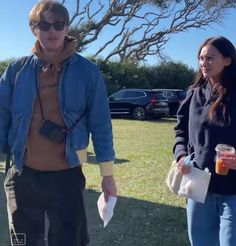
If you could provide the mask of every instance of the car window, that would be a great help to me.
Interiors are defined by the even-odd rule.
[[[184,99],[186,96],[186,91],[178,91],[177,93],[178,95],[179,100],[180,99]]]
[[[164,92],[159,91],[161,92],[156,92],[155,95],[156,96],[158,100],[162,100],[167,98],[166,97],[163,93]]]
[[[145,95],[145,93],[140,91],[127,91],[125,95],[125,98],[131,98],[144,97]]]
[[[157,90],[153,89],[155,90],[152,91],[156,93],[153,93],[157,95],[158,93],[158,95],[161,94],[165,97],[166,97],[166,91],[164,90],[159,89]]]
[[[168,98],[173,97],[173,93],[170,91],[166,91],[165,93]]]
[[[119,91],[111,95],[110,97],[115,99],[122,98],[123,98],[126,92],[127,91],[121,90],[123,91]]]

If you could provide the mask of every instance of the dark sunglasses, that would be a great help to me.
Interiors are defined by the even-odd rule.
[[[44,31],[48,31],[51,27],[52,25],[53,27],[56,31],[60,31],[64,29],[66,24],[66,23],[62,21],[58,21],[54,23],[50,23],[45,21],[41,21],[37,23],[38,24],[33,25],[39,29],[39,30]]]

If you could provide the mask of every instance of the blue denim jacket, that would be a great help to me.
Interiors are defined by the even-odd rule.
[[[114,158],[112,129],[108,101],[103,79],[101,74],[95,65],[76,53],[65,61],[59,85],[59,93],[61,112],[63,118],[66,126],[69,127],[77,120],[82,113],[86,110],[86,114],[67,136],[66,143],[66,157],[71,167],[79,165],[80,162],[76,152],[87,148],[89,142],[90,132],[92,137],[96,157],[98,162],[105,163],[113,162]],[[33,107],[36,96],[36,81],[37,75],[42,68],[43,64],[36,56],[32,55],[25,60],[21,70],[17,72],[18,67],[15,62],[10,64],[0,79],[0,152],[5,152],[8,145],[13,155],[15,165],[18,169],[22,169],[25,146],[31,120]]]

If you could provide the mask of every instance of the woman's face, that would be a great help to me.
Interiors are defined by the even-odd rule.
[[[32,31],[40,43],[40,44],[43,49],[43,51],[56,53],[61,51],[63,49],[64,45],[64,40],[65,36],[68,32],[68,28],[64,22],[56,17],[53,13],[48,11],[43,14],[44,20],[39,22],[36,26],[32,27]],[[55,26],[50,26],[50,24],[55,24]]]
[[[231,61],[231,57],[225,57],[212,45],[205,45],[201,50],[199,57],[199,61],[200,69],[202,73],[204,78],[208,79],[212,82],[215,83],[219,83],[222,72],[226,66],[230,65]]]

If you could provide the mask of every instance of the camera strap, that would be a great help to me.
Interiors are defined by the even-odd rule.
[[[38,81],[39,81],[37,76],[36,74],[36,81],[35,79],[36,83],[36,88],[37,94],[39,101],[40,111],[41,115],[42,123],[45,122],[45,117],[42,104],[41,96],[40,95]],[[37,72],[35,73],[37,74]]]
[[[38,81],[39,81],[37,76],[36,74],[36,81],[35,79],[36,83],[35,81],[36,85],[36,89],[39,101],[40,110],[42,122],[43,124],[46,121],[44,112],[41,98],[39,88]],[[79,117],[69,128],[65,127],[67,133],[73,129],[84,116],[86,112],[86,108],[84,111]],[[35,73],[37,74],[37,72]]]

